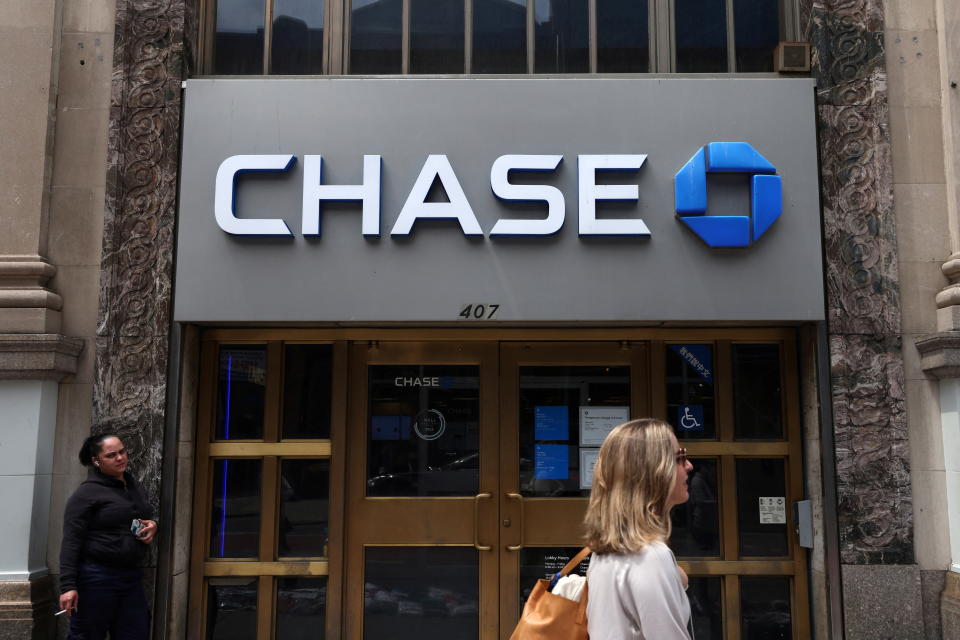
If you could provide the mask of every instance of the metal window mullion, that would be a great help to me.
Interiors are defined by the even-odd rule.
[[[213,0],[201,0],[201,15],[205,20],[200,31],[198,47],[202,54],[202,62],[201,73],[212,74],[214,70],[215,42],[216,28],[216,2]]]
[[[402,0],[402,61],[401,74],[406,75],[410,73],[410,27],[411,5],[412,0]]]
[[[726,0],[727,43],[727,59],[728,73],[736,73],[736,48],[735,35],[734,12],[734,0]]]
[[[655,0],[657,11],[656,25],[657,35],[657,73],[671,73],[675,71],[676,44],[675,39],[675,0]]]
[[[264,43],[263,66],[263,75],[269,75],[270,70],[272,43],[272,20],[274,0],[265,0],[264,5]]]
[[[597,4],[597,0],[588,0],[588,29],[589,73],[594,74],[598,72],[598,54],[597,49],[598,45]]]
[[[655,73],[658,69],[658,59],[657,48],[658,38],[656,21],[657,17],[656,0],[647,0],[648,24],[648,31],[647,35],[648,41],[648,64],[647,73]]]
[[[324,23],[323,27],[324,33],[321,73],[325,75],[331,75],[335,66],[335,59],[338,59],[334,51],[339,41],[335,37],[333,26],[335,21],[334,14],[334,5],[342,11],[344,3],[325,0],[323,16]]]
[[[259,576],[258,583],[257,613],[256,636],[258,640],[271,640],[273,634],[275,609],[274,604],[276,602],[275,595],[275,579],[271,576]]]
[[[473,4],[472,0],[464,0],[464,73],[469,74],[472,68],[472,38]]]
[[[527,73],[532,75],[535,71],[535,6],[536,0],[526,0],[526,5],[527,9],[526,20],[527,52]]]
[[[331,37],[335,36],[334,28],[342,30],[331,46],[332,57],[331,72],[346,74],[350,72],[350,62],[352,18],[352,0],[343,0],[339,2],[332,0],[328,0],[332,6],[331,13],[332,20],[331,25]],[[341,11],[339,19],[335,11]]]

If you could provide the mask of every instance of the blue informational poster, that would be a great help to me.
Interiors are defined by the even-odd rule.
[[[569,464],[568,457],[569,445],[541,444],[535,444],[535,462],[534,479],[554,479],[565,480],[569,478]]]
[[[535,406],[535,440],[556,440],[567,441],[569,438],[569,425],[568,408],[565,406]]]
[[[703,405],[696,404],[694,405],[680,405],[677,410],[677,418],[675,423],[678,429],[682,431],[704,431],[704,409]]]
[[[397,415],[382,415],[371,417],[371,434],[372,440],[408,440],[410,436],[411,419],[409,416]]]
[[[703,344],[671,344],[670,348],[682,358],[690,368],[694,372],[698,375],[705,381],[712,384],[712,346]]]

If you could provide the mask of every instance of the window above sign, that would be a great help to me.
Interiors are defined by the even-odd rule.
[[[663,73],[761,73],[774,71],[774,50],[780,41],[799,40],[797,0],[214,0],[206,6],[203,73],[210,75],[380,75]]]

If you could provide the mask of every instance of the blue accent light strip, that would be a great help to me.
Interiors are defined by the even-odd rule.
[[[228,460],[223,460],[223,465],[221,487],[221,509],[219,557],[225,557],[225,526],[227,503],[227,494]],[[227,382],[225,416],[225,439],[229,439],[231,401],[232,381],[232,355],[228,355]]]
[[[707,172],[767,173],[771,174],[776,173],[776,167],[767,160],[749,144],[745,142],[714,142],[707,145],[708,153]]]

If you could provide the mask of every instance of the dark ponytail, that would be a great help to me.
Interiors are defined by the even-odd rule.
[[[83,443],[79,452],[79,459],[82,465],[87,466],[92,466],[92,458],[99,454],[103,441],[109,438],[119,436],[109,433],[93,435],[86,438]]]

